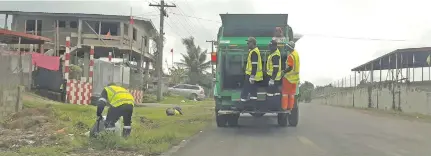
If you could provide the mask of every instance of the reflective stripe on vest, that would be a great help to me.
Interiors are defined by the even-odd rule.
[[[292,58],[294,63],[293,65],[293,69],[289,72],[284,75],[285,78],[291,83],[298,83],[300,79],[299,75],[300,69],[299,55],[298,54],[296,50],[295,50],[287,56],[289,56],[293,57]],[[286,66],[288,62],[288,58],[286,64]]]
[[[257,47],[255,48],[249,52],[247,60],[246,68],[246,72],[244,72],[248,75],[251,75],[252,71],[252,64],[257,64],[257,68],[255,77],[255,81],[262,81],[263,79],[262,65],[262,61],[259,49]],[[251,56],[254,51],[258,56],[258,62],[251,62]]]
[[[267,75],[272,76],[274,66],[275,67],[277,67],[273,65],[272,58],[274,56],[279,56],[278,67],[277,66],[278,70],[277,75],[275,79],[276,80],[280,80],[281,78],[281,62],[280,51],[277,49],[276,51],[269,55],[267,61],[266,65]]]
[[[133,95],[128,92],[125,88],[117,86],[107,86],[109,87],[105,87],[105,89],[107,93],[109,103],[114,107],[116,107],[120,106],[124,104],[130,104],[134,105],[134,100],[135,102]]]

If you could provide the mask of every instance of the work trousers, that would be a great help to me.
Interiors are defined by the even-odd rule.
[[[295,100],[296,89],[297,85],[296,83],[290,83],[286,78],[282,78],[282,108],[285,110],[290,110],[293,108]]]
[[[123,130],[123,136],[127,136],[130,134],[131,130],[131,126],[132,120],[131,122],[133,111],[133,105],[129,104],[123,104],[123,105],[116,107],[111,107],[108,109],[107,118],[106,116],[105,126],[106,130],[111,130],[111,131],[115,130],[115,123],[120,119],[118,118],[123,117],[123,125],[124,123]]]
[[[267,87],[266,88],[266,98],[268,102],[273,103],[280,103],[281,98],[280,97],[281,93],[280,92],[281,80],[276,80],[274,81],[274,85],[268,85],[269,81],[270,79],[271,81],[271,76],[266,74],[264,83],[265,82]]]
[[[241,101],[244,102],[248,100],[248,96],[250,93],[250,99],[251,101],[255,101],[257,100],[257,96],[258,86],[256,83],[259,83],[255,81],[254,85],[249,82],[250,75],[246,75],[246,78],[244,82],[243,87],[241,94]]]

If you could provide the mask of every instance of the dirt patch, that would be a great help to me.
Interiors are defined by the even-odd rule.
[[[30,145],[49,145],[56,144],[55,141],[58,140],[58,136],[54,133],[55,129],[51,116],[52,112],[50,108],[29,108],[17,113],[12,115],[10,118],[3,122],[2,126],[0,128],[0,149],[15,149],[23,146]]]
[[[147,118],[144,116],[140,116],[139,119],[140,117],[140,121],[143,126],[149,129],[153,129],[161,127],[160,126],[158,123],[152,120]]]
[[[42,127],[45,123],[47,123],[51,120],[50,115],[51,117],[52,112],[50,108],[32,108],[28,109],[25,109],[22,111],[14,114],[8,119],[3,123],[3,126],[8,129],[23,129],[25,130],[29,129],[34,130],[34,128],[38,128]]]

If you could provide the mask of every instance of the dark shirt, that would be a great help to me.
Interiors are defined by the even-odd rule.
[[[279,72],[279,67],[273,67],[276,65],[280,66],[279,62],[280,58],[280,56],[273,56],[272,58],[273,70],[271,78],[273,80],[275,80],[276,77],[278,72]]]
[[[251,55],[251,62],[258,62],[258,54],[257,53],[253,51]],[[252,70],[251,75],[255,76],[256,74],[257,68],[257,64],[252,64]]]

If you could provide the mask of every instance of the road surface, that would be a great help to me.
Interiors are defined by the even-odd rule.
[[[263,156],[267,155],[274,156],[427,156],[431,155],[431,124],[426,122],[410,121],[391,116],[371,115],[357,110],[313,104],[301,104],[300,111],[300,119],[298,127],[293,127],[281,128],[276,126],[276,118],[272,117],[254,118],[250,116],[241,117],[240,120],[241,127],[235,128],[216,128],[215,125],[210,129],[203,132],[172,155],[175,156]]]

